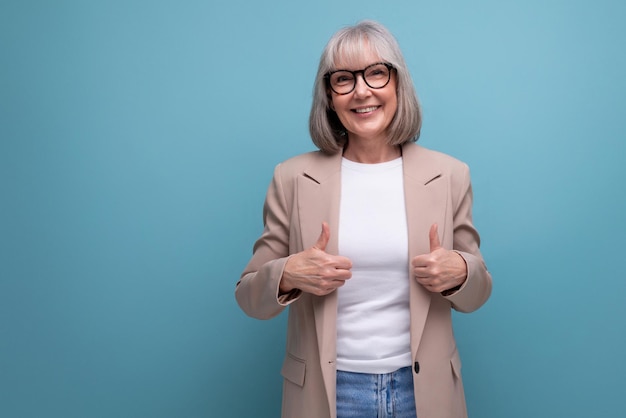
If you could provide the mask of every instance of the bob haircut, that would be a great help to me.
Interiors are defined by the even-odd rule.
[[[356,62],[365,48],[370,48],[382,61],[390,63],[394,67],[397,77],[396,91],[397,97],[397,111],[388,128],[388,137],[387,142],[391,145],[399,145],[409,142],[415,142],[419,137],[422,118],[419,102],[406,64],[396,39],[385,27],[376,22],[366,20],[340,30],[334,34],[327,44],[321,56],[314,85],[313,98],[309,121],[309,130],[314,144],[324,153],[331,154],[340,151],[349,139],[348,134],[335,112],[330,106],[330,91],[325,76],[329,71],[335,70],[337,63]]]

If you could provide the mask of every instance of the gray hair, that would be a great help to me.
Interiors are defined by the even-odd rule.
[[[422,119],[420,107],[412,80],[397,41],[384,26],[376,22],[366,20],[340,30],[333,35],[327,44],[321,56],[314,85],[313,100],[309,120],[309,131],[314,144],[325,153],[334,153],[342,149],[348,139],[346,131],[334,110],[330,109],[330,94],[325,77],[328,72],[334,70],[338,61],[356,62],[366,47],[371,48],[382,60],[393,65],[397,74],[397,111],[389,127],[389,135],[387,142],[391,145],[398,145],[417,140],[420,132]]]

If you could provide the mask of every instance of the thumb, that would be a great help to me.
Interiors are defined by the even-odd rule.
[[[432,252],[440,248],[441,246],[438,234],[438,226],[437,224],[433,224],[430,229],[429,234],[430,248],[430,252]]]
[[[330,238],[330,230],[329,226],[326,222],[322,222],[322,230],[318,239],[314,247],[322,251],[325,251]]]

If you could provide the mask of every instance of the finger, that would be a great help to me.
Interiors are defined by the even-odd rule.
[[[422,261],[422,257],[418,256],[415,256],[411,262],[411,266],[414,268],[415,272],[417,268],[424,267],[424,262]]]
[[[441,248],[440,242],[438,234],[438,226],[436,223],[431,226],[429,233],[430,248],[430,252],[432,252],[440,248]]]
[[[332,259],[332,265],[335,269],[340,270],[347,270],[349,271],[352,267],[352,262],[349,258],[341,256],[333,256]]]
[[[325,251],[330,238],[330,230],[328,225],[326,222],[322,222],[322,230],[318,239],[314,247],[322,251]]]
[[[431,275],[424,269],[414,269],[414,276],[418,279],[430,279],[431,277]]]
[[[334,275],[333,280],[344,281],[349,279],[352,277],[352,273],[350,269],[352,267],[347,267],[345,268],[336,268],[334,272]]]

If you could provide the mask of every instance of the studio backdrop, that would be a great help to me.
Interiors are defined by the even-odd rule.
[[[621,417],[626,409],[626,315],[624,267],[626,143],[626,3],[616,0],[338,1],[152,1],[4,0],[0,5],[0,414],[1,418],[139,418],[234,417],[274,418],[279,417],[286,314],[267,322],[247,318],[233,299],[235,286],[262,228],[262,202],[276,163],[313,148],[307,128],[314,74],[325,43],[336,30],[365,18],[379,20],[395,34],[405,55],[425,114],[420,144],[463,159],[471,168],[475,199],[474,220],[482,238],[482,251],[495,282],[491,300],[475,314],[454,314],[470,416],[480,418]]]

